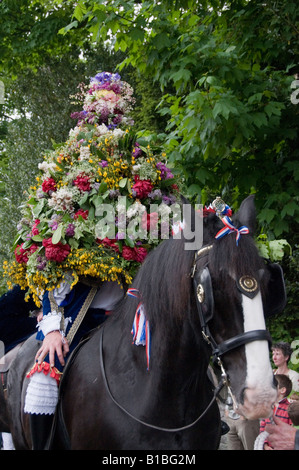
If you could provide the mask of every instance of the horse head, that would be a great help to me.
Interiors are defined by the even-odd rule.
[[[269,265],[260,257],[253,238],[255,223],[255,213],[254,200],[251,196],[244,200],[238,212],[233,216],[224,218],[223,213],[208,212],[203,218],[203,246],[196,254],[192,273],[199,316],[203,335],[211,347],[213,355],[220,366],[229,386],[236,411],[249,419],[253,419],[270,416],[277,393],[269,358],[269,344],[271,340],[265,325],[265,315],[284,306],[285,296],[283,279],[279,266]]]

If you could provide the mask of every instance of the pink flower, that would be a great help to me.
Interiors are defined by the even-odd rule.
[[[54,179],[53,178],[49,178],[45,180],[44,181],[42,184],[42,191],[46,193],[49,193],[49,191],[56,191],[56,183]]]
[[[141,224],[142,228],[148,231],[152,230],[157,229],[158,221],[158,219],[159,217],[157,212],[155,212],[148,214],[145,211],[144,213],[143,211]]]
[[[33,226],[32,231],[32,235],[35,236],[33,235],[38,235],[39,233],[39,229],[38,231],[37,227],[40,223],[40,220],[38,219],[36,219]]]
[[[136,247],[132,248],[127,246],[124,246],[122,250],[122,254],[123,258],[129,261],[136,261],[140,263],[142,263],[147,255],[147,251],[145,248],[141,247]]]
[[[131,261],[135,259],[134,256],[134,249],[127,246],[124,246],[122,250],[122,254],[123,258],[129,261]]]
[[[23,244],[19,245],[18,245],[15,250],[15,257],[17,262],[21,264],[22,263],[23,263],[27,264],[29,256],[33,253],[38,249],[38,245],[34,244],[33,244],[29,247],[31,248],[23,249]]]
[[[135,260],[140,263],[142,263],[143,262],[147,255],[147,250],[145,248],[141,247],[136,247],[134,248],[135,252]]]
[[[47,259],[52,261],[59,262],[63,262],[66,258],[70,252],[71,250],[70,246],[68,244],[64,244],[60,242],[59,241],[56,245],[52,243],[52,238],[47,238],[49,239],[44,239],[42,243],[45,248],[45,255]]]
[[[110,239],[106,237],[105,238],[101,240],[102,239],[97,239],[97,242],[100,244],[104,245],[105,247],[109,247],[111,248],[118,253],[119,251],[119,247],[116,243],[116,240],[114,239]]]
[[[83,173],[80,173],[74,181],[74,185],[75,185],[82,191],[90,191],[91,187],[90,180],[89,176]]]
[[[153,186],[150,180],[139,180],[139,177],[135,176],[135,182],[132,188],[135,192],[137,197],[141,199],[142,199],[146,198],[153,188]]]
[[[88,215],[89,211],[87,210],[80,209],[74,214],[74,218],[75,220],[79,218],[80,215],[85,221],[88,217]]]

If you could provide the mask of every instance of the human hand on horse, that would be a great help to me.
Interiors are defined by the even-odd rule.
[[[59,331],[55,330],[56,331],[49,332],[45,337],[42,344],[41,348],[37,352],[35,359],[40,365],[49,353],[49,360],[50,366],[54,367],[55,359],[55,353],[56,353],[60,362],[63,367],[65,364],[64,358],[69,351],[69,346],[67,340],[63,337]]]

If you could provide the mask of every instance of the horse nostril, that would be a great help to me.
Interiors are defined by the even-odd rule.
[[[245,387],[241,390],[240,395],[240,402],[243,406],[244,405],[245,393],[247,389],[247,387]]]

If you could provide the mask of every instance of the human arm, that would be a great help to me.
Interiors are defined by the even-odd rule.
[[[264,430],[269,433],[267,440],[271,446],[275,450],[299,450],[299,435],[298,430],[292,426],[281,421],[281,420],[274,416],[274,420],[275,424],[268,424]]]

